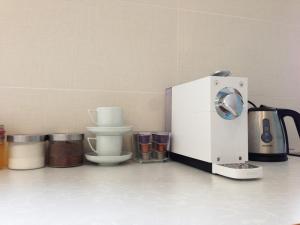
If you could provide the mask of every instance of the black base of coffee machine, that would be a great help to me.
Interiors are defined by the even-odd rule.
[[[276,162],[287,161],[288,159],[287,154],[263,154],[253,153],[249,153],[249,160],[252,161],[270,162]]]

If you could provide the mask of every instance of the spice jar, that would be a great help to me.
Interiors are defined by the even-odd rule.
[[[5,132],[4,125],[0,125],[0,169],[3,168],[5,168],[7,165],[7,157],[5,145]]]
[[[48,166],[53,167],[72,167],[79,166],[83,164],[84,157],[83,144],[84,135],[82,134],[70,134],[64,133],[66,134],[53,134],[49,135],[49,139],[48,162]]]
[[[139,132],[137,137],[138,139],[139,146],[141,153],[142,159],[145,160],[150,160],[152,151],[151,146],[152,146],[151,141],[151,137],[152,133],[150,132]]]
[[[32,169],[40,168],[45,166],[45,142],[47,139],[47,135],[30,135],[19,134],[15,135],[7,135],[8,149],[8,169]]]

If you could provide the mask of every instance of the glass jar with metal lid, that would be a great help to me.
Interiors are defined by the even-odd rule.
[[[7,157],[5,143],[5,132],[4,125],[0,125],[0,169],[5,168],[7,165]]]
[[[84,136],[83,134],[73,133],[61,133],[59,134],[50,134],[49,137],[48,162],[48,166],[53,167],[58,167],[62,168],[69,167],[73,167],[82,165],[84,160],[84,155],[83,144]]]
[[[47,139],[47,135],[36,135],[18,134],[13,135],[7,135],[8,149],[8,168],[11,169],[20,169],[20,170],[41,168],[45,166],[45,142]]]

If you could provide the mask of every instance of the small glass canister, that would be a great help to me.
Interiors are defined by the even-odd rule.
[[[168,152],[170,151],[170,147],[171,133],[169,132],[137,132],[134,136],[136,151],[136,157],[135,157],[140,163],[153,162],[164,162],[168,160]]]
[[[84,158],[83,142],[84,138],[84,134],[70,133],[64,133],[60,134],[53,134],[49,135],[49,139],[48,160],[48,166],[53,167],[57,167],[62,168],[79,166],[83,164]]]
[[[35,135],[18,134],[14,135],[7,135],[8,149],[8,168],[11,169],[22,170],[31,169],[35,169],[40,168],[45,166],[45,142],[47,139],[47,135]]]
[[[5,168],[7,165],[7,157],[5,143],[5,132],[4,125],[0,125],[0,169]]]

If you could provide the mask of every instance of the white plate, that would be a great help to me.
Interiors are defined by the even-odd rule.
[[[128,153],[130,154],[127,154],[119,156],[99,156],[95,155],[85,154],[86,159],[89,161],[100,164],[101,165],[115,165],[126,161],[132,158],[132,153]]]
[[[88,131],[96,134],[96,135],[111,136],[116,135],[121,135],[132,130],[132,126],[123,126],[121,127],[87,127],[87,129]]]

